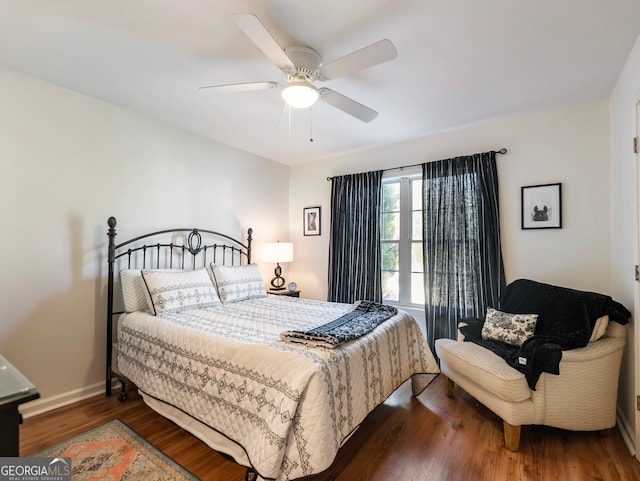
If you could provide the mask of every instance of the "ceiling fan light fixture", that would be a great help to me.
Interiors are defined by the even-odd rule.
[[[291,82],[284,86],[281,93],[282,97],[288,105],[294,108],[301,109],[309,108],[316,103],[320,96],[318,89],[313,84],[302,81],[295,82]]]

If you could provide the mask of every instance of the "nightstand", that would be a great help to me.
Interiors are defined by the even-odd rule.
[[[300,290],[298,290],[292,291],[284,289],[286,290],[273,291],[275,290],[269,290],[268,293],[275,295],[285,296],[294,297],[300,297]]]
[[[0,354],[0,457],[19,457],[19,426],[22,422],[22,417],[17,406],[40,397],[34,385],[25,377]]]

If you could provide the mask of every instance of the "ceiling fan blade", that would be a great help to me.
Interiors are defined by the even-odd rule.
[[[378,113],[368,107],[337,92],[327,88],[322,88],[319,90],[321,94],[321,99],[325,102],[343,111],[348,114],[353,116],[364,122],[369,122],[373,120],[377,117]]]
[[[260,82],[242,83],[221,85],[200,87],[199,90],[205,93],[219,93],[242,92],[260,90],[264,90],[279,87],[280,83],[267,81],[265,82]]]
[[[267,58],[279,68],[284,71],[291,70],[295,70],[295,66],[280,46],[259,19],[254,15],[245,13],[243,14],[236,14],[231,17],[238,26],[260,50],[264,53]]]
[[[320,69],[320,75],[324,80],[328,80],[345,76],[370,67],[393,59],[397,57],[397,51],[391,41],[387,39],[384,39],[332,61],[324,65]]]

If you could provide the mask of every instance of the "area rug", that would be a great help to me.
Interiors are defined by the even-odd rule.
[[[121,421],[116,419],[30,455],[30,457],[42,457],[71,458],[72,481],[201,481],[177,463],[173,461],[141,437]]]

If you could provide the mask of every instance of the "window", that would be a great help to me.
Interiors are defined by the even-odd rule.
[[[422,251],[422,179],[420,174],[384,179],[382,189],[381,233],[382,265],[382,280],[383,300],[403,305],[424,304],[423,256]]]

